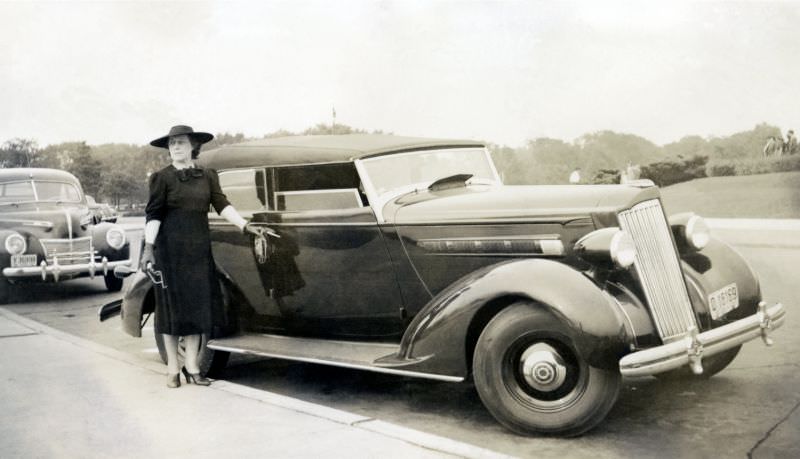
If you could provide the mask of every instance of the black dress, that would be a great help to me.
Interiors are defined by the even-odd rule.
[[[161,270],[167,287],[164,291],[156,285],[155,332],[183,336],[203,333],[211,334],[214,325],[221,325],[222,311],[220,288],[215,278],[207,215],[211,204],[218,213],[230,204],[220,188],[218,175],[215,170],[195,168],[178,170],[171,165],[151,175],[149,185],[150,195],[146,210],[146,221],[159,220],[161,224],[154,246],[156,269]]]

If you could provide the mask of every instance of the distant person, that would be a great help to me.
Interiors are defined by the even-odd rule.
[[[782,146],[783,142],[774,136],[770,136],[765,144],[763,148],[763,153],[764,159],[775,154],[780,155],[782,151]]]
[[[787,132],[787,138],[783,145],[783,154],[796,154],[798,147],[797,140],[792,129]]]
[[[569,177],[569,183],[572,184],[579,184],[581,181],[581,177],[580,168],[576,167],[572,172]]]
[[[620,183],[622,184],[637,180],[640,178],[641,172],[641,167],[638,165],[634,165],[629,162],[626,168],[621,172],[620,177]]]

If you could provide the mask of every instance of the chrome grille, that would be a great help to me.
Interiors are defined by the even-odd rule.
[[[639,277],[656,326],[662,339],[667,340],[684,335],[691,326],[696,326],[696,322],[675,248],[672,241],[671,232],[666,220],[659,200],[655,199],[640,203],[618,214],[621,229],[629,232],[634,241],[637,252],[634,265]]]
[[[89,262],[94,256],[91,237],[83,237],[85,238],[65,239],[39,239],[45,252],[45,257],[48,264],[52,264],[57,257],[58,265],[84,264]]]

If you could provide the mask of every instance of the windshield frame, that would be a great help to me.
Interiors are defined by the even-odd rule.
[[[387,155],[374,156],[355,160],[355,165],[364,188],[365,193],[379,223],[385,223],[386,221],[383,215],[383,208],[389,202],[401,196],[417,191],[426,190],[434,181],[445,177],[437,177],[436,179],[407,185],[389,190],[379,195],[364,163],[379,160],[388,156],[394,157],[416,155],[438,151],[447,152],[470,151],[482,151],[489,166],[493,178],[488,181],[483,178],[473,178],[466,181],[466,185],[477,184],[495,186],[503,185],[502,180],[493,161],[489,151],[486,147],[480,148],[474,147],[442,148],[437,148],[411,151]]]

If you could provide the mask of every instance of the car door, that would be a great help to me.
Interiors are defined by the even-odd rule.
[[[352,163],[284,167],[268,169],[266,179],[266,210],[253,212],[253,223],[271,227],[280,237],[267,236],[268,249],[259,257],[257,243],[253,238],[255,258],[261,284],[260,297],[266,298],[259,311],[251,311],[253,317],[247,322],[251,328],[284,327],[293,333],[350,337],[382,337],[397,336],[401,333],[403,304],[398,285],[382,233],[375,216],[358,189],[358,176]]]

